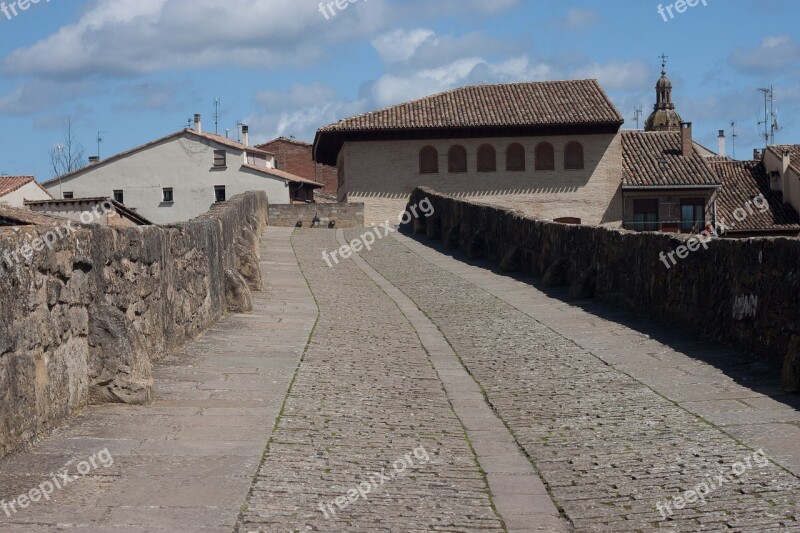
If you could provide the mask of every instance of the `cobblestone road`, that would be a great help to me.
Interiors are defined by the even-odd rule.
[[[465,365],[485,391],[486,398],[513,433],[543,476],[554,498],[578,531],[644,531],[662,528],[677,531],[715,530],[736,531],[800,530],[800,484],[793,474],[775,464],[761,468],[753,464],[737,477],[730,470],[753,455],[753,450],[633,377],[609,365],[579,345],[478,286],[430,262],[396,239],[381,240],[373,251],[361,254],[371,265],[417,304],[443,332]],[[669,499],[704,482],[722,485],[704,498],[707,504],[694,503],[679,509]],[[515,285],[532,298],[545,298],[534,289],[508,278],[500,278],[488,272],[477,279],[487,283]],[[657,503],[672,503],[670,520],[664,521],[657,509]],[[716,476],[722,472],[736,480],[722,483]],[[348,232],[349,239],[357,236],[357,232]]]
[[[49,438],[0,462],[0,507],[48,478],[51,472],[107,447],[115,463],[75,481],[48,500],[0,515],[0,531],[69,531],[410,532],[718,531],[739,532],[800,531],[800,399],[780,395],[772,370],[732,350],[591,302],[567,303],[525,281],[500,275],[398,234],[380,240],[373,250],[329,268],[320,253],[341,247],[343,231],[270,229],[265,237],[262,267],[270,290],[255,296],[255,313],[229,316],[155,368],[157,400],[153,406],[106,405],[87,408]],[[771,461],[753,452],[762,448]],[[699,488],[703,497],[684,491]]]

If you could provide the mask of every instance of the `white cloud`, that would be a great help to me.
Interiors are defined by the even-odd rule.
[[[435,37],[435,33],[430,30],[420,28],[413,30],[405,30],[401,29],[395,30],[377,37],[372,40],[372,44],[379,54],[382,60],[386,63],[394,63],[408,60],[412,58],[423,43],[430,40]]]
[[[599,23],[602,19],[599,13],[591,9],[570,8],[567,12],[564,18],[556,19],[557,25],[563,29],[571,31],[583,30],[592,27]]]
[[[731,56],[730,61],[741,70],[748,72],[769,72],[778,71],[789,68],[800,61],[800,45],[789,35],[766,37],[756,50],[748,50],[737,47]]]
[[[593,63],[589,65],[576,69],[573,73],[572,77],[577,78],[586,78],[597,79],[603,87],[609,90],[624,90],[641,88],[648,83],[653,75],[652,70],[643,61],[637,61],[623,62],[613,61],[606,64]]]

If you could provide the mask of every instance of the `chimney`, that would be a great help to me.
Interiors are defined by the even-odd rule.
[[[88,162],[89,166],[92,166],[97,164],[101,161],[100,160],[99,156],[91,156],[88,158]]]
[[[718,155],[721,157],[726,157],[726,145],[725,130],[719,130],[718,143],[719,141],[719,148]]]
[[[761,160],[761,154],[758,148],[755,148],[753,152],[753,160],[755,160],[756,161]]]
[[[685,157],[689,157],[693,155],[693,147],[692,126],[692,122],[682,122],[681,125],[681,155]]]
[[[791,157],[790,152],[787,150],[782,152],[782,175],[785,175],[791,165]]]
[[[246,146],[249,146],[249,126],[243,124],[241,127],[242,129],[242,144]]]
[[[195,114],[194,117],[194,130],[198,133],[202,133],[202,127],[201,114]]]

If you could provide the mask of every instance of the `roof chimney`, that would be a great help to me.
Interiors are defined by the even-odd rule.
[[[782,152],[782,175],[784,175],[788,170],[791,165],[791,156],[790,151],[786,150]]]
[[[759,149],[757,148],[755,148],[753,152],[753,160],[761,160],[761,154]]]
[[[681,155],[685,157],[689,157],[693,155],[693,147],[692,126],[692,122],[681,122]]]
[[[194,130],[198,133],[202,133],[202,127],[201,114],[195,114],[194,117]]]
[[[243,124],[241,127],[242,129],[242,144],[246,146],[249,146],[249,126]]]
[[[100,161],[100,157],[98,156],[89,156],[88,161],[89,166],[92,166],[98,164]]]
[[[718,143],[719,141],[719,148],[718,155],[721,157],[726,157],[726,145],[725,130],[719,130]]]

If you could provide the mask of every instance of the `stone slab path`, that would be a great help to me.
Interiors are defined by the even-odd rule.
[[[69,463],[73,475],[81,462],[107,447],[115,462],[108,469],[101,465],[50,497],[6,517],[0,507],[0,531],[154,531],[325,532],[742,531],[800,531],[800,422],[798,398],[782,396],[771,368],[733,350],[594,302],[566,302],[559,291],[545,292],[532,281],[505,276],[398,233],[380,240],[373,248],[330,268],[321,259],[363,230],[268,230],[263,242],[262,266],[270,289],[255,298],[255,313],[226,317],[180,353],[170,355],[156,370],[158,400],[152,407],[92,406],[33,449],[0,462],[0,497],[8,501],[47,480],[49,474]],[[706,484],[709,492],[690,501],[684,491]]]
[[[41,500],[8,515],[0,508],[0,532],[68,531],[232,531],[308,338],[318,310],[300,272],[289,241],[292,230],[270,229],[263,239],[262,269],[268,286],[266,293],[254,294],[254,314],[227,316],[179,353],[171,354],[154,369],[157,401],[151,406],[137,407],[118,405],[91,406],[31,451],[11,456],[0,465],[0,498],[8,502],[51,478],[51,474],[68,465],[68,476],[80,478],[53,492],[49,501]],[[80,464],[106,448],[114,461],[108,469],[98,460],[86,477],[78,476]]]

